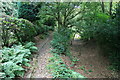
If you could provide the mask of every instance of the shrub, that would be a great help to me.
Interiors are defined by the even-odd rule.
[[[25,48],[30,50],[32,52],[36,52],[38,50],[36,46],[35,48],[35,43],[31,42],[29,42],[24,45]]]
[[[105,22],[99,26],[97,30],[95,31],[98,32],[94,34],[96,34],[95,37],[98,43],[99,42],[101,45],[102,43],[102,47],[105,51],[105,53],[109,58],[111,63],[114,68],[114,69],[119,70],[120,70],[120,62],[119,64],[120,56],[120,46],[119,41],[120,35],[119,37],[120,32],[119,29],[120,27],[119,26],[120,14],[119,7],[120,9],[119,2],[116,9],[116,17],[114,19],[110,19]]]
[[[28,20],[15,18],[14,17],[4,16],[5,17],[1,18],[2,23],[0,24],[2,25],[1,29],[1,33],[3,44],[3,46],[8,46],[10,42],[9,42],[11,38],[16,38],[19,42],[23,43],[22,42],[28,41],[32,41],[33,38],[36,34],[36,32],[34,28],[34,25],[30,22]]]
[[[15,45],[10,48],[5,47],[1,50],[0,51],[1,52],[0,57],[1,61],[0,62],[1,63],[0,66],[0,78],[12,78],[19,77],[23,77],[26,69],[24,69],[24,66],[30,67],[30,63],[29,65],[30,60],[29,60],[31,56],[31,52],[29,51],[35,51],[35,48],[37,51],[37,49],[32,42],[31,42],[26,45],[31,44],[33,45],[27,46],[25,47],[21,45]],[[27,47],[27,49],[25,48]],[[34,46],[34,50],[33,48]],[[30,49],[32,50],[29,50]]]
[[[0,5],[0,9],[1,7],[0,12],[1,15],[0,16],[3,14],[5,14],[11,16],[18,17],[17,12],[18,14],[17,10],[17,6],[16,2],[11,2],[13,1],[7,2],[2,2],[1,0]]]
[[[120,62],[119,64],[120,56],[120,42],[119,44],[120,34],[119,36],[120,32],[120,28],[119,24],[120,26],[119,20],[120,22],[120,5],[119,5],[120,3],[118,3],[116,10],[116,12],[114,18],[115,19],[111,19],[108,15],[104,14],[98,13],[92,21],[91,22],[90,20],[91,24],[90,26],[88,22],[86,27],[85,25],[83,32],[82,36],[84,36],[81,38],[85,39],[85,38],[87,39],[93,37],[97,42],[98,43],[99,43],[104,52],[104,55],[108,56],[112,65],[115,68],[113,69],[120,70]]]
[[[52,74],[53,78],[85,78],[85,77],[78,73],[73,71],[73,70],[68,69],[66,65],[64,63],[60,58],[59,55],[54,53],[53,56],[54,57],[49,58],[50,64],[47,66],[48,70],[49,68]]]
[[[38,20],[33,24],[36,24],[35,28],[37,32],[37,34],[45,34],[49,31],[51,30],[52,32],[54,29],[54,27],[52,26],[45,25],[40,21],[42,20]]]
[[[5,74],[4,78],[8,77],[9,78],[15,78],[13,77],[18,76],[23,77],[24,73],[24,70],[21,66],[17,65],[11,61],[7,62],[6,62],[2,64],[2,68]]]
[[[108,37],[109,41],[108,43],[109,45],[108,44],[109,50],[110,57],[109,55],[110,61],[113,63],[111,63],[116,70],[120,70],[120,61],[119,63],[120,57],[120,42],[119,44],[120,34],[119,36],[120,32],[120,25],[119,27],[120,23],[119,20],[120,22],[120,1],[117,5],[116,12],[115,16],[116,15],[115,19],[114,19],[110,22],[114,24],[112,24],[113,27],[111,29],[111,34],[110,32],[108,36],[110,37]]]
[[[20,19],[21,18],[26,19],[33,22],[34,21],[39,19],[40,18],[36,17],[38,12],[38,7],[36,6],[37,4],[33,2],[31,3],[25,2],[21,2],[17,5],[19,5],[18,14]]]
[[[70,38],[70,33],[72,33],[68,30],[62,29],[64,30],[59,31],[61,32],[56,32],[54,33],[54,37],[52,41],[51,42],[52,47],[56,50],[56,53],[62,54],[60,53],[66,54],[68,50]]]

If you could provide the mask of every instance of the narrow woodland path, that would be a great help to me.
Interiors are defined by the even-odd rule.
[[[50,46],[50,42],[52,39],[52,34],[51,34],[45,39],[41,40],[40,41],[38,37],[38,41],[36,36],[36,41],[37,45],[35,46],[37,46],[39,51],[38,52],[36,55],[33,59],[32,64],[32,68],[28,73],[27,72],[25,77],[28,78],[52,78],[51,74],[50,74],[46,68],[47,63],[48,65],[48,61],[49,57],[53,57],[52,56],[49,52],[51,50]]]
[[[71,66],[72,62],[70,61],[69,57],[63,56],[62,57],[63,60],[70,69],[74,70],[79,73],[86,77],[91,78],[108,78],[113,77],[115,78],[120,77],[118,73],[116,72],[114,72],[108,69],[109,65],[109,62],[107,58],[100,53],[102,53],[99,47],[95,42],[96,41],[88,41],[87,43],[80,40],[74,40],[73,43],[73,45],[71,45],[71,49],[70,49],[72,53],[72,56],[76,57],[79,61],[78,61],[73,65],[75,66]]]
[[[76,63],[72,66],[71,67],[72,62],[69,57],[64,55],[62,56],[61,57],[61,58],[68,67],[69,68],[72,70],[73,70],[88,78],[114,78],[112,77],[116,78],[120,77],[118,73],[110,70],[108,69],[109,65],[109,63],[108,59],[101,54],[102,53],[98,45],[93,41],[88,41],[87,43],[80,40],[74,40],[72,43],[71,47],[70,48],[71,52],[73,53],[70,55],[78,59],[80,61],[74,62]],[[51,50],[50,45],[51,44],[49,44],[52,39],[52,34],[50,34],[50,36],[45,39],[41,39],[40,41],[40,39],[36,37],[36,41],[37,45],[35,46],[37,46],[39,50],[34,57],[32,63],[31,61],[32,65],[32,68],[26,73],[25,78],[52,78],[51,74],[50,74],[46,68],[46,66],[48,63],[48,61],[49,57],[53,57],[51,56],[53,55],[48,52]]]

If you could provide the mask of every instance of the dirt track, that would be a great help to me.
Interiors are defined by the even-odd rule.
[[[48,61],[49,57],[53,57],[52,56],[49,52],[51,50],[50,46],[50,42],[52,39],[52,34],[50,34],[47,38],[42,40],[43,39],[40,40],[37,36],[36,39],[36,44],[38,45],[36,45],[38,48],[38,52],[36,53],[36,57],[35,55],[31,63],[32,64],[32,68],[26,73],[25,78],[52,78],[51,74],[50,74],[46,68],[47,63],[48,65]]]
[[[72,51],[72,56],[76,57],[79,61],[76,62],[73,67],[69,66],[73,63],[69,60],[71,59],[67,56],[63,56],[61,57],[62,59],[69,68],[81,74],[86,77],[91,78],[112,78],[110,77],[115,78],[120,77],[117,73],[108,69],[109,65],[109,63],[108,59],[101,54],[101,51],[99,47],[94,41],[90,41],[86,43],[80,40],[74,40],[72,44],[74,44],[70,47],[71,53]],[[50,45],[51,44],[49,44],[52,39],[52,35],[51,35],[45,39],[41,40],[36,40],[37,45],[35,46],[37,46],[39,50],[36,57],[34,57],[32,62],[33,64],[33,68],[29,70],[30,71],[26,74],[25,78],[52,78],[51,74],[50,74],[46,68],[46,66],[48,63],[48,58],[53,56],[48,52],[51,50]]]
[[[78,61],[77,61],[73,67],[70,66],[72,62],[71,62],[69,58],[65,56],[61,56],[63,57],[63,61],[68,65],[70,69],[75,70],[77,72],[78,72],[86,77],[91,78],[111,78],[109,77],[115,78],[120,77],[118,74],[118,73],[115,72],[108,69],[109,65],[109,61],[108,61],[107,57],[103,56],[101,51],[99,47],[95,42],[96,41],[88,41],[87,43],[80,40],[74,40],[72,44],[74,44],[71,47],[72,56],[74,56],[78,59],[80,60]]]

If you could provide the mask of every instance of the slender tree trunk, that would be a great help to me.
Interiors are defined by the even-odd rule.
[[[101,5],[103,13],[105,12],[104,4],[103,0],[102,1]]]
[[[58,24],[57,22],[58,26],[58,30],[57,31],[59,32],[61,26],[60,25],[60,14],[59,7],[60,3],[59,2],[57,7],[58,11],[57,14],[57,18]]]
[[[112,14],[112,0],[110,0],[110,4],[109,13],[111,17]]]

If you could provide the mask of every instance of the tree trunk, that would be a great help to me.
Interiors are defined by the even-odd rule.
[[[110,2],[110,6],[109,11],[110,17],[112,14],[112,0]]]
[[[105,12],[104,5],[104,4],[103,0],[102,1],[101,5],[103,13]]]

